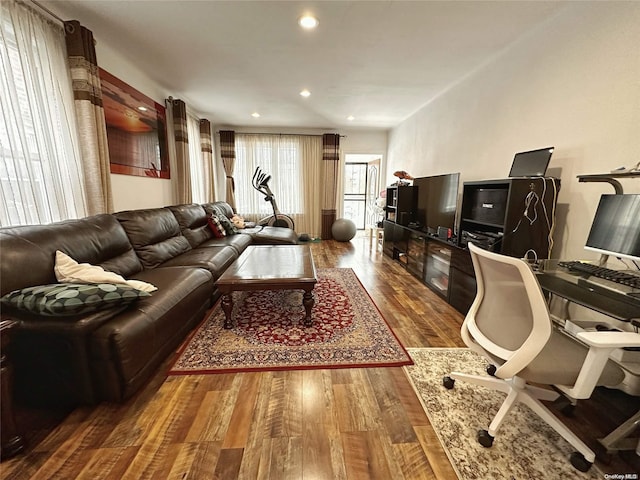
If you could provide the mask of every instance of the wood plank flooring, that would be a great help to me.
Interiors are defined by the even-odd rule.
[[[126,403],[77,408],[54,427],[45,423],[29,431],[27,452],[0,464],[1,479],[236,479],[456,479],[456,475],[402,369],[392,368],[317,370],[165,377],[171,357],[144,389]],[[352,267],[405,347],[463,347],[459,332],[463,317],[397,264],[369,245],[368,238],[359,236],[347,243],[328,241],[311,244],[316,267]],[[575,423],[582,438],[595,448],[595,439],[609,432],[633,407],[632,398],[618,392],[612,404],[606,392],[599,393],[593,401],[581,402],[569,423]],[[613,473],[634,472],[640,468],[634,455],[616,456],[603,469]]]

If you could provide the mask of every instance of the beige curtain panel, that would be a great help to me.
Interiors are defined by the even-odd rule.
[[[236,211],[235,190],[235,183],[233,178],[236,155],[235,154],[235,131],[220,131],[220,141],[221,157],[226,177],[226,202],[230,204],[235,212]]]
[[[172,120],[171,127],[173,130],[173,136],[175,140],[175,151],[176,173],[172,176],[176,184],[177,203],[182,204],[192,203],[191,176],[190,167],[187,122],[186,104],[182,100],[169,98],[167,102],[168,106],[172,109]]]
[[[331,228],[336,219],[336,208],[339,172],[339,134],[323,134],[323,181],[324,185],[321,216],[322,224],[321,239],[333,239],[332,235]]]
[[[213,162],[213,146],[210,121],[206,119],[200,119],[200,139],[203,165],[205,193],[204,191],[207,202],[213,202],[215,198],[214,163]]]
[[[105,117],[102,100],[102,93],[98,70],[94,41],[92,32],[74,20],[65,22],[65,38],[73,91],[77,125],[87,200],[87,214],[91,215],[113,211],[113,202],[110,177],[110,167]]]

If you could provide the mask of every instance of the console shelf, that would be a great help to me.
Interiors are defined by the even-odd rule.
[[[549,258],[549,235],[553,221],[553,214],[560,186],[560,180],[548,178],[534,177],[536,178],[520,178],[467,182],[463,183],[459,245],[465,247],[469,240],[489,250],[511,256],[522,257],[533,250],[538,258]]]
[[[384,223],[384,253],[399,262],[413,275],[462,313],[466,314],[475,297],[476,283],[471,257],[466,247],[467,241],[473,241],[488,249],[511,256],[523,257],[532,251],[541,259],[549,257],[549,232],[554,220],[553,215],[561,180],[546,178],[511,178],[463,183],[461,214],[458,231],[461,235],[456,242],[439,238],[408,226],[415,216],[417,190],[411,186],[391,187],[387,189],[387,214]]]

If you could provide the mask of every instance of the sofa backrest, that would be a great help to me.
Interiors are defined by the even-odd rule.
[[[208,203],[202,205],[208,215],[211,215],[212,213],[225,215],[227,218],[231,219],[234,214],[232,207],[226,202],[220,201]]]
[[[88,263],[101,266],[105,269],[127,277],[143,269],[123,228],[113,215],[106,214],[42,225],[7,227],[0,229],[0,295],[25,287],[57,283],[54,271],[56,249],[60,250],[80,263]]]
[[[181,234],[180,227],[176,218],[169,208],[156,208],[139,210],[125,211],[114,214],[124,229],[137,255],[145,268],[153,268],[191,249],[189,242],[186,237]]]
[[[192,248],[194,248],[207,240],[213,238],[213,234],[208,225],[207,218],[207,214],[203,206],[196,204],[182,204],[184,205],[168,206],[178,222],[182,235],[185,236]]]

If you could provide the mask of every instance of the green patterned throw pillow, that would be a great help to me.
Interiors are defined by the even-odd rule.
[[[225,230],[228,236],[229,235],[237,234],[240,232],[230,219],[226,216],[222,214],[218,214],[217,216],[219,221]]]
[[[4,305],[42,315],[54,316],[77,315],[109,308],[126,305],[143,297],[152,296],[147,292],[141,291],[124,284],[94,284],[58,283],[47,285],[35,286],[13,291],[3,296],[0,300]]]

